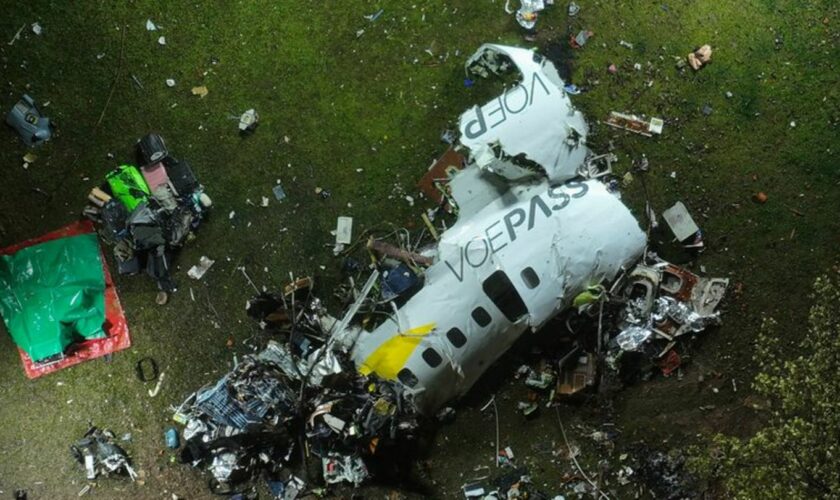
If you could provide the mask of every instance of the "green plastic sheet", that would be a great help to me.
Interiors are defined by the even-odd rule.
[[[54,240],[24,248],[11,255],[0,256],[0,312],[15,343],[36,362],[61,353],[73,342],[104,337],[103,324],[105,320],[105,282],[98,242],[95,234],[84,234]]]

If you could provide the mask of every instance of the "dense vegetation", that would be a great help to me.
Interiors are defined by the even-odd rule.
[[[715,453],[699,462],[706,472],[719,475],[731,494],[738,498],[780,498],[795,499],[840,497],[840,456],[837,451],[840,444],[840,379],[837,375],[840,355],[840,271],[816,279],[813,290],[813,305],[810,311],[807,328],[802,333],[802,353],[793,358],[781,348],[775,320],[768,319],[758,339],[755,360],[760,370],[754,382],[754,390],[771,402],[766,426],[747,440],[720,435],[715,440]]]

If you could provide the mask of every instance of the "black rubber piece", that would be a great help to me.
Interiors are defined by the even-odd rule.
[[[156,361],[150,357],[146,357],[137,361],[135,368],[137,378],[142,382],[150,382],[158,379],[159,371]]]

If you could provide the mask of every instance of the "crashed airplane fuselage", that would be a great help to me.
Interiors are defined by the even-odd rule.
[[[451,180],[451,191],[460,211],[457,223],[441,235],[433,265],[426,271],[424,287],[372,332],[361,331],[353,344],[352,357],[362,374],[374,373],[386,379],[400,381],[420,412],[431,413],[448,401],[463,395],[526,329],[537,329],[570,305],[574,297],[591,285],[611,280],[641,257],[647,240],[628,208],[600,182],[575,179],[588,151],[585,146],[586,124],[572,106],[553,65],[529,50],[485,44],[467,63],[468,70],[495,72],[513,64],[523,76],[519,83],[485,106],[467,111],[461,118],[461,143],[470,151],[470,164]]]

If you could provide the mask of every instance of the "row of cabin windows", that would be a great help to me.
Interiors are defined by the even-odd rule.
[[[519,294],[504,271],[498,270],[491,274],[481,285],[485,293],[510,322],[514,322],[527,313],[527,308]],[[456,348],[461,348],[466,344],[467,338],[459,328],[453,327],[447,331],[446,338]],[[486,327],[493,321],[490,315],[483,307],[478,306],[471,313],[472,319],[482,328]],[[439,353],[433,348],[429,346],[421,355],[424,361],[432,368],[438,367],[443,360]],[[522,280],[529,289],[535,289],[541,281],[533,268],[527,267],[521,273]],[[410,369],[404,368],[396,375],[400,381],[409,387],[414,387],[419,381]]]

